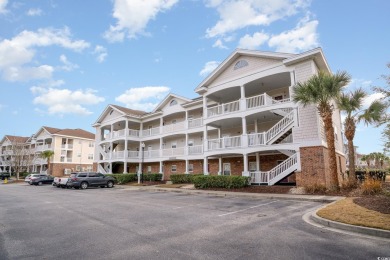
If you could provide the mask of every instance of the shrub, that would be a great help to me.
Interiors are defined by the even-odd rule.
[[[319,184],[314,184],[312,185],[308,185],[304,186],[305,192],[309,194],[324,193],[326,192],[326,186]]]
[[[341,188],[344,190],[352,190],[356,188],[357,188],[357,184],[356,180],[355,182],[353,182],[349,180],[345,180],[345,181],[341,183]]]
[[[106,176],[111,176],[115,179],[117,184],[124,184],[129,182],[133,182],[137,180],[137,174],[106,174]]]
[[[170,176],[170,180],[171,180],[173,184],[189,183],[193,183],[193,178],[202,174],[175,174]]]
[[[372,178],[368,178],[362,183],[360,187],[363,194],[368,195],[374,195],[382,192],[382,182],[379,180],[374,179]]]
[[[161,181],[162,179],[162,174],[156,173],[146,173],[148,174],[143,174],[143,177],[144,181]]]
[[[193,176],[193,181],[195,188],[199,189],[216,188],[227,188],[225,189],[241,188],[245,187],[249,185],[249,177],[241,176],[215,176],[203,175],[199,175],[194,177]]]

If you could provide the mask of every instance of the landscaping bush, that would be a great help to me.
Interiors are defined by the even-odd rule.
[[[153,181],[151,182],[157,181],[161,181],[162,179],[162,174],[156,173],[146,173],[148,174],[143,174],[143,177],[144,181]]]
[[[385,181],[386,176],[387,172],[386,170],[378,170],[372,169],[367,171],[363,170],[358,170],[354,173],[356,173],[356,178],[361,182],[362,182],[369,178],[376,180],[383,181]]]
[[[195,188],[199,189],[216,188],[224,188],[228,189],[241,188],[248,186],[250,178],[249,177],[241,176],[215,176],[203,175],[199,175],[192,178]]]
[[[117,184],[125,184],[125,183],[137,181],[137,174],[106,174],[106,176],[111,176],[115,179]]]
[[[308,185],[304,186],[305,192],[308,194],[325,193],[326,191],[326,186],[319,184],[311,184],[313,185]]]
[[[372,178],[368,178],[362,183],[360,187],[363,194],[366,195],[373,195],[378,194],[382,192],[382,182],[379,180],[374,179]]]
[[[200,174],[175,174],[170,176],[170,180],[171,180],[173,184],[191,183],[193,183],[193,178],[196,176],[202,175]]]

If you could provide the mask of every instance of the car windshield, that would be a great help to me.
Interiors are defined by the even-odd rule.
[[[76,177],[77,174],[75,173],[71,173],[70,178],[72,178]]]
[[[35,174],[34,174],[29,177],[39,177],[41,175]]]

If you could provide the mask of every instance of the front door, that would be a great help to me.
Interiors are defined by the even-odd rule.
[[[224,163],[223,166],[223,175],[231,175],[231,167],[230,163]]]

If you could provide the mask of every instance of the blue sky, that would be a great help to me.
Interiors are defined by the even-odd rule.
[[[29,136],[37,131],[43,125],[60,128],[80,128],[93,132],[92,125],[107,105],[114,104],[149,111],[170,92],[190,98],[196,97],[195,88],[206,76],[236,48],[297,53],[321,46],[332,70],[347,70],[354,79],[348,88],[353,89],[361,86],[370,91],[370,86],[386,86],[380,75],[389,73],[386,65],[390,60],[390,37],[388,30],[390,23],[390,1],[384,0],[367,1],[273,0],[104,0],[46,0],[0,0],[0,136],[9,135]],[[359,125],[355,141],[359,152],[366,153],[382,150],[381,129]],[[375,99],[377,95],[370,95],[369,100]]]

